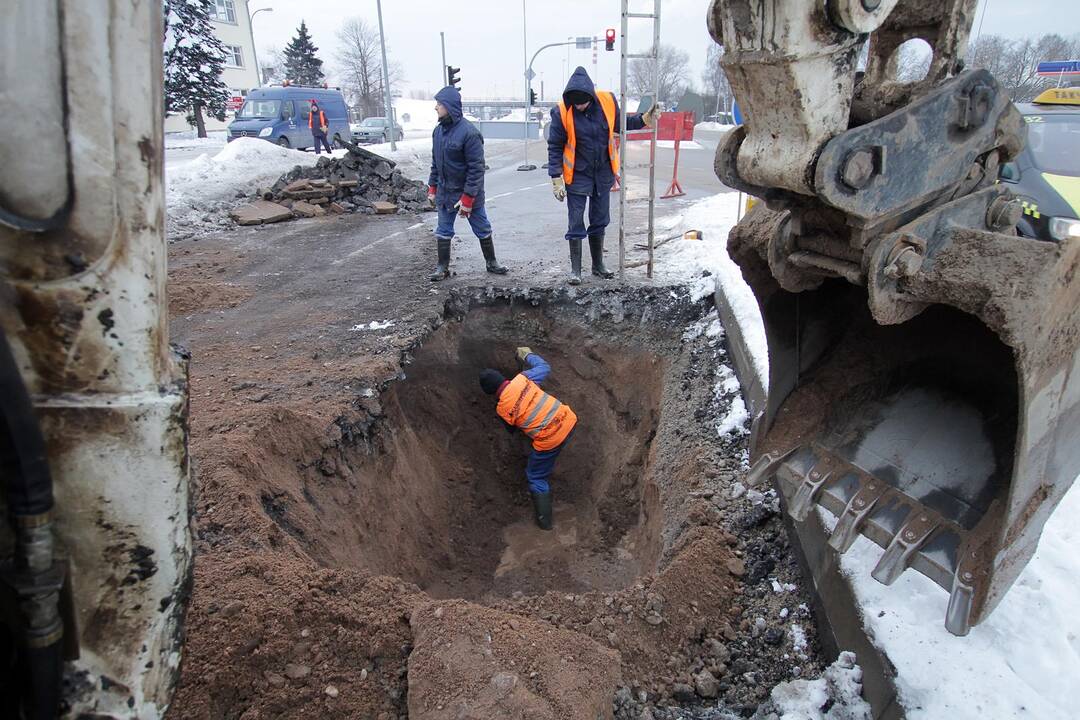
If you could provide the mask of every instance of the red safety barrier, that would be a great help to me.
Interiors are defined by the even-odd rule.
[[[681,128],[681,136],[683,140],[692,141],[694,137],[695,118],[693,112],[665,112],[660,115],[657,131],[657,140],[668,141],[675,140],[676,128]],[[626,134],[628,141],[635,141],[650,140],[652,135],[651,130],[646,129]]]

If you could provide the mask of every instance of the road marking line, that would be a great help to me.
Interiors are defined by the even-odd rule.
[[[355,256],[360,255],[372,248],[388,240],[424,226],[424,222],[414,224],[403,230],[395,232],[350,253],[346,257],[333,261],[333,265],[339,265],[343,263],[347,260]]]

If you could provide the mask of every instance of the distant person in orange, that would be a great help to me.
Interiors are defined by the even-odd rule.
[[[309,127],[313,134],[315,146],[314,147],[316,155],[320,153],[320,141],[328,153],[332,151],[327,139],[328,124],[326,116],[321,110],[315,100],[312,100],[309,115]]]
[[[556,459],[572,435],[577,423],[577,416],[569,407],[541,389],[540,384],[550,375],[550,365],[528,347],[518,347],[516,356],[527,368],[509,381],[497,370],[486,368],[480,372],[479,381],[484,392],[497,398],[496,412],[508,426],[519,428],[532,440],[533,449],[529,456],[526,468],[526,477],[532,498],[536,523],[541,529],[550,530],[553,524],[551,492],[549,482]]]

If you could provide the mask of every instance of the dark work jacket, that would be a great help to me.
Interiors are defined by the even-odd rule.
[[[571,76],[564,92],[563,99],[573,115],[576,141],[573,183],[567,186],[567,192],[578,194],[590,194],[609,191],[614,182],[608,146],[608,124],[598,101],[595,87],[584,68],[579,66]],[[562,175],[563,151],[567,141],[567,136],[558,106],[551,109],[548,145],[548,176],[555,177]],[[585,91],[593,99],[584,112],[580,112],[566,100],[566,93],[574,90]],[[646,127],[639,114],[627,115],[627,131],[636,130]],[[619,105],[616,99],[615,106],[616,126],[613,131],[618,134]]]
[[[463,115],[460,92],[455,88],[449,85],[436,94],[435,99],[449,110],[450,122],[446,124],[440,122],[432,133],[432,161],[428,185],[437,187],[436,202],[439,206],[451,207],[465,194],[474,197],[473,208],[480,208],[484,202],[484,179],[485,165],[483,139],[479,132]]]

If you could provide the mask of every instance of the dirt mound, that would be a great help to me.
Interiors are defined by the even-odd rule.
[[[488,720],[495,718],[558,720],[565,718],[588,718],[594,720],[612,717],[611,700],[619,673],[619,655],[578,634],[561,630],[542,623],[459,601],[429,604],[414,611],[410,620],[415,644],[409,660],[409,716],[415,720]],[[535,638],[545,639],[538,647]]]

